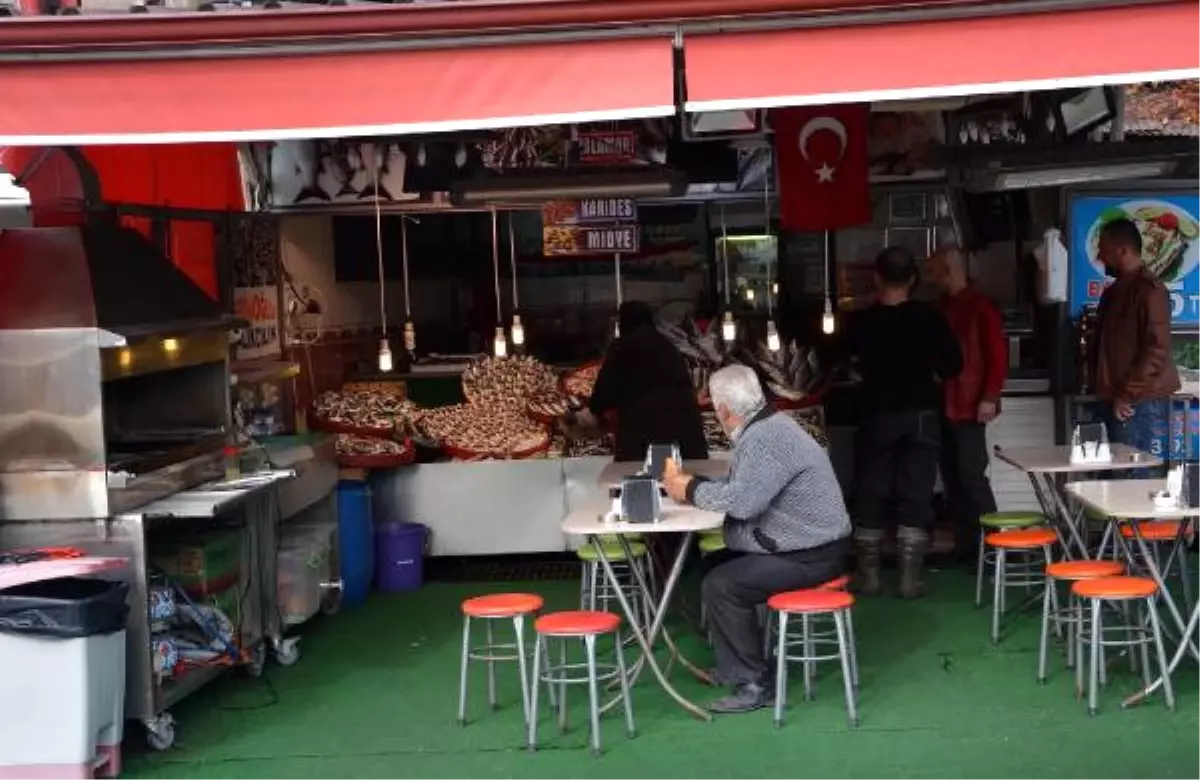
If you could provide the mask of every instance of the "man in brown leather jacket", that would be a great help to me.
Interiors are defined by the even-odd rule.
[[[1180,380],[1171,355],[1170,342],[1171,307],[1166,287],[1142,262],[1142,237],[1135,223],[1120,218],[1104,225],[1099,236],[1098,254],[1106,269],[1117,280],[1103,292],[1098,308],[1099,336],[1096,366],[1097,394],[1105,403],[1108,429],[1111,440],[1163,457],[1162,445],[1168,430],[1170,398],[1180,387]]]

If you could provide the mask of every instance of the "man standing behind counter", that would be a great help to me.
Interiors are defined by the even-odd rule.
[[[711,569],[702,583],[702,598],[710,620],[717,663],[717,680],[733,687],[732,693],[709,706],[716,713],[748,712],[770,705],[773,691],[755,609],[775,593],[816,586],[842,574],[845,557],[849,550],[850,524],[840,487],[826,452],[794,419],[768,409],[757,375],[747,366],[733,365],[714,372],[708,385],[718,420],[734,444],[730,475],[722,480],[709,480],[680,472],[674,462],[668,466],[663,481],[670,498],[705,510],[725,513],[724,538],[728,550],[737,556]]]
[[[1159,444],[1167,433],[1170,398],[1180,387],[1180,380],[1170,352],[1170,329],[1171,309],[1165,285],[1145,267],[1142,258],[1142,238],[1136,225],[1126,218],[1105,223],[1098,238],[1098,254],[1107,271],[1117,280],[1103,292],[1098,308],[1099,340],[1096,369],[1096,394],[1107,404],[1106,420],[1112,440],[1145,452],[1163,457]]]

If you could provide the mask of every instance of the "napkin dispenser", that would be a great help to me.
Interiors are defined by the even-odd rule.
[[[644,473],[656,479],[662,479],[665,468],[665,463],[672,458],[678,463],[682,463],[678,443],[653,443],[648,447],[645,462]]]
[[[1108,436],[1107,427],[1102,423],[1077,425],[1073,431],[1070,460],[1071,464],[1108,463],[1112,462],[1113,457]]]
[[[620,498],[620,520],[631,523],[655,523],[661,514],[661,496],[658,480],[648,475],[639,475],[622,479]]]

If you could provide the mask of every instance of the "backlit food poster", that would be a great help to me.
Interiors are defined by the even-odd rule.
[[[1075,198],[1070,205],[1070,239],[1071,275],[1069,301],[1072,315],[1077,315],[1088,305],[1097,305],[1104,288],[1113,281],[1106,274],[1097,256],[1099,232],[1105,223],[1122,218],[1133,220],[1139,227],[1143,238],[1143,258],[1146,266],[1166,284],[1170,294],[1173,326],[1195,326],[1200,324],[1200,196],[1194,194],[1162,195],[1132,194],[1127,196],[1088,196]]]

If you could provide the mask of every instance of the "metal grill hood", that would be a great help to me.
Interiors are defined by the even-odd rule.
[[[117,346],[127,339],[192,330],[233,327],[237,322],[136,230],[112,225],[96,225],[85,227],[25,228],[0,231],[0,330],[95,328],[101,331],[101,346]]]

